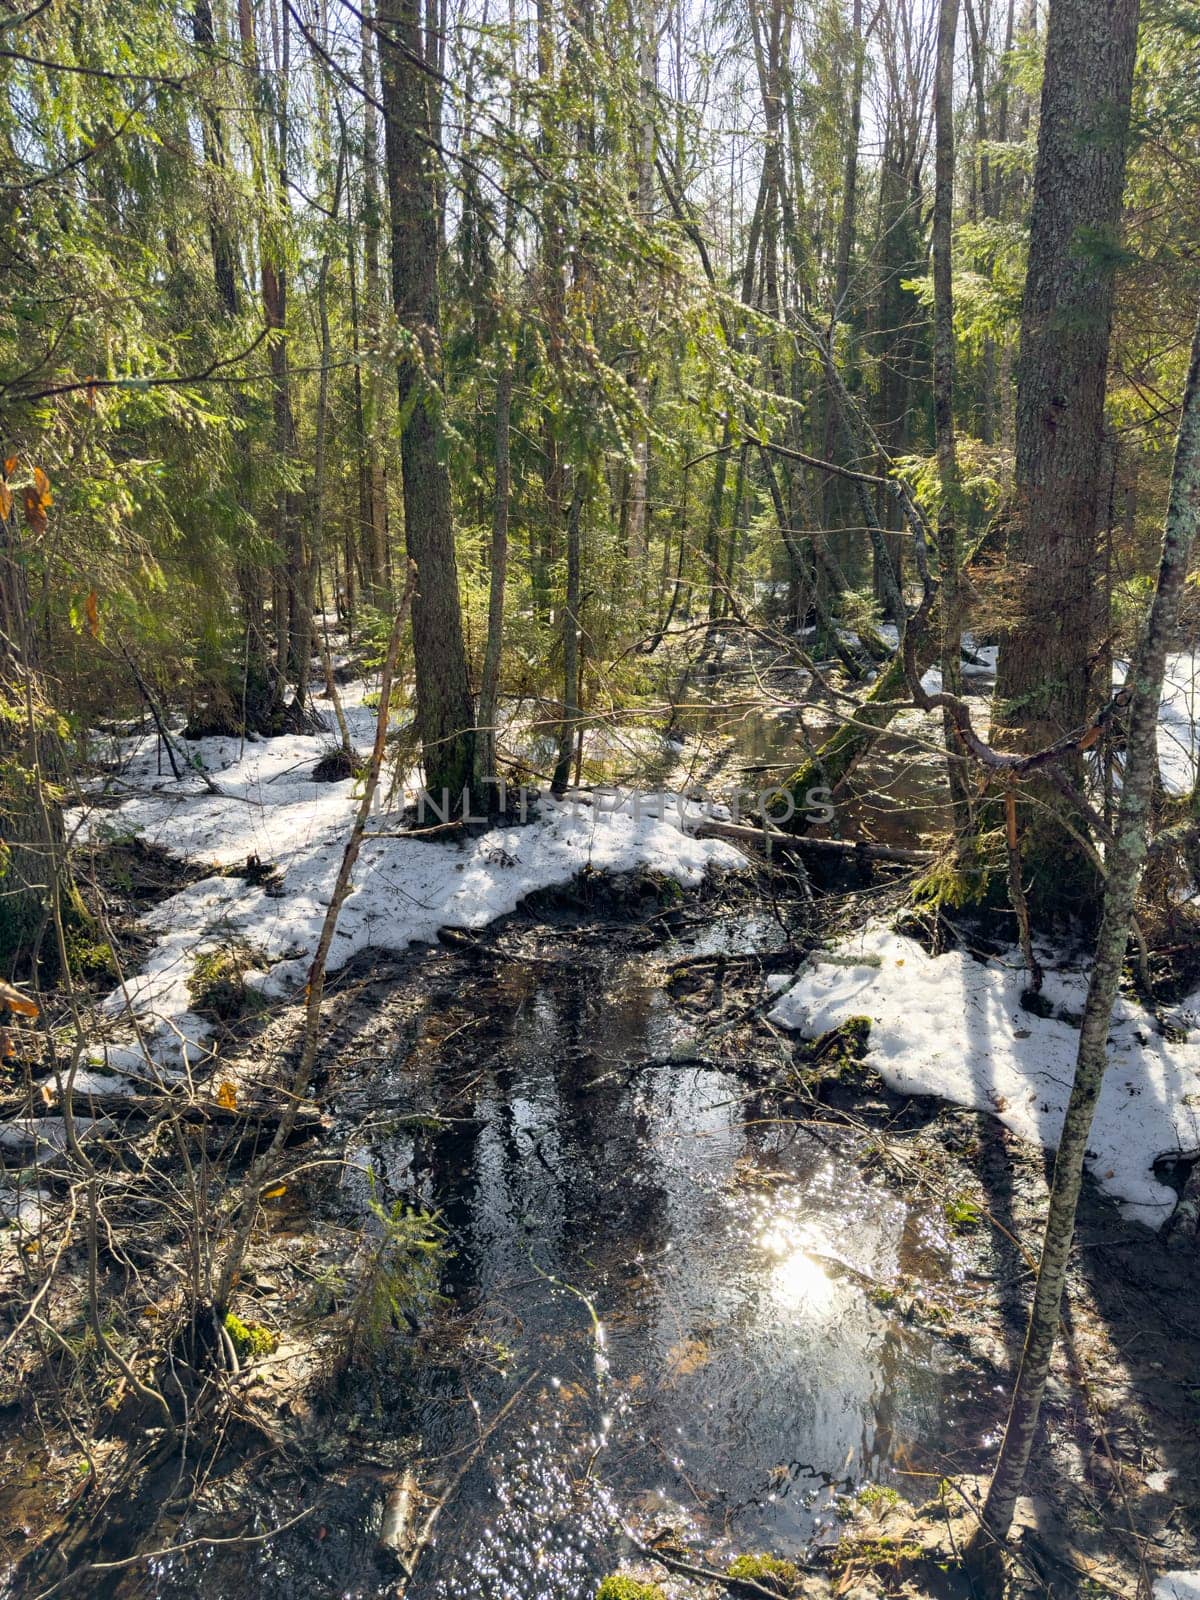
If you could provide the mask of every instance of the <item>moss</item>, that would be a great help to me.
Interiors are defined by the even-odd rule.
[[[869,1049],[871,1018],[859,1016],[849,1018],[839,1025],[798,1048],[798,1062],[801,1078],[813,1092],[821,1082],[841,1083],[852,1089],[865,1088],[875,1075],[863,1064]]]
[[[764,1554],[744,1554],[732,1560],[727,1569],[727,1577],[754,1581],[784,1596],[789,1594],[800,1586],[802,1579],[800,1570],[793,1561]]]
[[[602,1579],[597,1589],[595,1600],[666,1600],[663,1591],[658,1584],[637,1579],[625,1574],[613,1574]]]
[[[240,1360],[270,1355],[277,1349],[279,1341],[278,1334],[262,1325],[251,1322],[245,1322],[231,1311],[225,1314],[224,1324]]]
[[[889,1486],[878,1484],[868,1484],[859,1489],[855,1497],[858,1505],[877,1516],[881,1516],[886,1512],[895,1508],[901,1503],[901,1498],[897,1490]]]
[[[118,973],[115,958],[110,944],[104,940],[90,940],[79,935],[67,937],[67,955],[73,971],[79,977],[117,979]]]
[[[236,942],[222,948],[205,952],[197,957],[188,984],[192,1007],[200,1015],[218,1021],[232,1021],[261,1009],[262,999],[255,991],[248,989],[245,983],[245,974],[259,963],[256,953],[248,944]]]
[[[925,1553],[920,1545],[914,1541],[879,1537],[871,1539],[859,1539],[847,1538],[841,1540],[834,1553],[833,1562],[835,1570],[853,1565],[877,1568],[895,1567],[907,1563],[920,1562]]]

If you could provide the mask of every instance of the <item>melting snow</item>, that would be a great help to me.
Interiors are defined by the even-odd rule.
[[[1200,1600],[1200,1571],[1173,1571],[1164,1574],[1154,1582],[1152,1593],[1152,1600]]]
[[[773,1022],[811,1038],[858,1015],[871,1018],[869,1062],[892,1088],[902,1093],[936,1095],[954,1103],[993,1113],[1017,1135],[1048,1148],[1056,1147],[1071,1086],[1079,1033],[1065,1018],[1082,1014],[1087,976],[1077,971],[1047,971],[1043,991],[1056,1013],[1043,1019],[1023,1009],[1019,1000],[1028,980],[1017,952],[984,962],[958,951],[931,958],[919,944],[876,924],[831,951],[814,955],[769,1014]],[[1148,1226],[1161,1226],[1175,1205],[1176,1192],[1156,1180],[1151,1169],[1158,1156],[1200,1151],[1200,1037],[1173,1043],[1156,1032],[1154,1018],[1123,998],[1118,1001],[1109,1038],[1109,1061],[1089,1144],[1089,1165],[1098,1183]]]
[[[1167,656],[1158,732],[1158,749],[1160,770],[1166,791],[1173,794],[1189,793],[1196,784],[1200,759],[1200,734],[1197,729],[1200,710],[1200,649]],[[1114,684],[1124,684],[1128,663],[1115,661],[1113,672]]]
[[[209,875],[154,908],[143,924],[159,937],[142,973],[105,1001],[104,1011],[127,1023],[131,1007],[148,1055],[128,1036],[100,1048],[87,1070],[86,1086],[113,1090],[132,1077],[180,1074],[208,1052],[209,1026],[190,1009],[189,981],[198,955],[242,940],[260,953],[263,969],[247,979],[271,997],[284,995],[302,984],[317,942],[358,800],[354,782],[315,783],[311,768],[330,746],[327,737],[287,736],[240,746],[238,739],[208,738],[185,746],[222,789],[215,796],[193,772],[178,780],[158,772],[157,739],[150,735],[123,743],[122,802],[114,809],[80,815],[80,831],[119,836],[132,832],[180,857],[221,867],[244,866],[252,854],[280,869],[278,881],[257,884],[240,877]],[[441,926],[478,929],[512,911],[532,892],[568,881],[583,869],[613,872],[641,867],[695,886],[709,869],[742,866],[744,857],[725,842],[697,838],[684,831],[676,804],[638,805],[630,798],[602,808],[543,800],[539,817],[524,827],[501,826],[459,843],[368,835],[402,829],[400,812],[373,814],[354,873],[354,886],[342,909],[328,963],[332,972],[368,946],[401,951],[412,942],[432,940]],[[346,714],[353,740],[365,752],[373,738],[374,712],[362,704],[362,685],[346,690]],[[685,803],[682,816],[692,821],[700,812]]]

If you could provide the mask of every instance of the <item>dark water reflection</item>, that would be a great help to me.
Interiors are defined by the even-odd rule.
[[[791,1549],[805,1544],[829,1512],[834,1491],[888,1473],[892,1461],[938,1429],[938,1366],[927,1341],[874,1310],[866,1289],[895,1277],[905,1209],[890,1193],[864,1185],[855,1168],[822,1138],[775,1122],[732,1070],[670,1061],[704,1054],[663,987],[661,971],[643,959],[497,973],[494,982],[510,1004],[497,1036],[477,1058],[451,1067],[437,1097],[475,1119],[367,1158],[441,1210],[456,1245],[453,1291],[460,1304],[476,1307],[515,1375],[538,1370],[528,1404],[468,1476],[411,1593],[418,1596],[583,1597],[614,1561],[617,1518],[653,1516],[709,1543]],[[430,1454],[451,1442],[437,1400],[425,1402],[422,1432]],[[474,1397],[486,1418],[514,1386],[511,1378]],[[428,1064],[410,1059],[404,1071],[424,1075]]]
[[[444,1288],[469,1319],[475,1359],[467,1379],[446,1367],[421,1369],[394,1418],[396,1434],[416,1439],[420,1482],[446,1486],[490,1417],[526,1382],[520,1402],[462,1477],[407,1593],[415,1600],[584,1600],[622,1557],[621,1523],[673,1528],[712,1553],[750,1548],[797,1551],[829,1524],[834,1496],[866,1480],[886,1480],[942,1428],[939,1359],[930,1339],[874,1308],[870,1286],[895,1280],[914,1220],[892,1191],[867,1184],[838,1134],[775,1121],[775,1102],[753,1087],[778,1061],[726,1062],[667,992],[666,961],[696,951],[768,945],[779,930],[766,918],[703,928],[690,945],[660,954],[597,953],[596,939],[546,940],[533,960],[495,959],[369,1087],[399,1104],[460,1119],[352,1145],[338,1206],[365,1213],[367,1199],[414,1197],[441,1212],[455,1251]],[[380,1497],[361,1489],[324,1513],[327,1536],[286,1535],[267,1549],[165,1564],[139,1593],[280,1596],[386,1594],[388,1582],[373,1565]],[[265,1526],[290,1508],[264,1505]]]

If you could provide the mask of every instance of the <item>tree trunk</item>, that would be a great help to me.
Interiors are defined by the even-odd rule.
[[[1138,17],[1138,0],[1054,0],[1050,7],[1018,374],[1015,500],[1007,552],[1017,581],[1016,622],[1001,643],[993,712],[993,742],[1018,751],[1038,749],[1084,723],[1097,698],[1090,680],[1094,611],[1093,596],[1105,395]],[[1041,796],[1024,848],[1034,876],[1034,900],[1047,910],[1094,887],[1092,870],[1055,818],[1063,802],[1049,792]]]
[[[57,740],[51,729],[54,718],[40,697],[36,634],[30,623],[27,574],[18,552],[19,537],[15,512],[0,520],[0,971],[11,973],[16,962],[30,955],[45,921],[52,875],[56,868],[45,833],[38,793],[39,773],[45,770]],[[54,827],[61,834],[61,817],[54,811]]]
[[[553,776],[552,792],[562,795],[569,781],[573,742],[579,717],[579,633],[578,618],[581,584],[581,519],[587,481],[586,475],[581,469],[577,474],[567,525],[567,582],[563,620],[563,709],[558,742],[558,756]]]
[[[381,209],[378,167],[378,138],[376,112],[372,101],[376,84],[375,55],[369,4],[364,3],[361,37],[362,74],[368,97],[364,102],[362,200],[364,265],[364,325],[369,346],[374,353],[379,340],[382,281],[380,262]],[[367,517],[363,531],[363,563],[378,601],[389,584],[387,477],[380,437],[383,429],[384,393],[376,361],[367,363],[363,393],[363,421],[365,481],[363,498]]]
[[[239,299],[237,275],[237,252],[222,205],[223,197],[214,192],[209,196],[209,233],[215,287],[225,311],[231,316],[239,316]],[[216,103],[205,101],[201,119],[203,147],[206,165],[220,182],[226,171],[226,149],[221,115]],[[211,0],[195,0],[192,13],[193,41],[199,51],[215,55],[215,33]]]
[[[455,806],[474,784],[474,717],[463,634],[452,523],[451,486],[445,457],[438,275],[440,237],[430,79],[423,69],[425,45],[419,0],[386,0],[379,10],[387,179],[391,210],[393,308],[406,340],[397,364],[406,545],[416,569],[418,591],[412,606],[418,729],[422,745],[426,786],[438,803],[444,789]]]
[[[935,128],[935,185],[932,239],[934,308],[933,391],[936,449],[940,487],[938,525],[940,654],[943,686],[946,693],[961,695],[961,641],[958,590],[959,544],[957,521],[960,499],[954,415],[954,344],[952,262],[952,227],[955,156],[953,109],[954,56],[960,0],[940,0],[934,102]],[[947,755],[947,770],[956,834],[964,838],[970,825],[969,785],[963,763],[963,752],[950,712],[943,710],[943,732]]]
[[[1174,639],[1180,602],[1200,515],[1200,321],[1194,337],[1176,451],[1157,587],[1145,635],[1131,668],[1126,758],[1113,844],[1106,853],[1103,914],[1080,1035],[1074,1081],[1058,1147],[1034,1302],[1002,1447],[986,1501],[978,1550],[984,1554],[989,1539],[1004,1544],[1031,1454],[1057,1332],[1089,1134],[1106,1067],[1108,1032],[1129,936],[1135,895],[1142,875],[1157,762],[1157,733],[1166,654]]]
[[[657,87],[657,21],[655,0],[640,0],[638,11],[639,124],[636,174],[638,223],[647,233],[651,229],[654,201],[655,96]],[[626,528],[627,551],[630,561],[641,574],[647,554],[647,493],[650,445],[648,424],[638,418],[632,450]],[[637,358],[638,368],[633,387],[641,412],[648,413],[651,393],[645,356]],[[644,328],[648,325],[651,313],[650,287],[653,279],[647,268],[642,269],[638,286],[639,314]]]
[[[479,763],[481,777],[496,777],[496,722],[498,706],[499,673],[503,634],[508,548],[509,505],[511,489],[510,422],[513,387],[513,364],[502,334],[501,364],[497,377],[495,435],[495,492],[490,559],[488,622],[478,714],[480,744]]]

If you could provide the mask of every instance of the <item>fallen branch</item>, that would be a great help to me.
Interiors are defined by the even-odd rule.
[[[771,1589],[751,1578],[736,1577],[674,1555],[639,1540],[628,1527],[623,1527],[625,1536],[640,1555],[682,1575],[720,1584],[725,1590],[763,1597],[767,1600],[779,1600],[779,1590]],[[818,1571],[814,1564],[794,1560],[793,1564],[805,1570]]]

